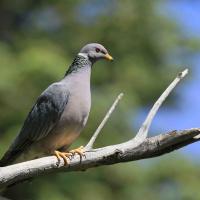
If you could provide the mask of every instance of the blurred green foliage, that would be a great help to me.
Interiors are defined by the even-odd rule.
[[[113,0],[109,1],[101,0],[68,1],[20,0],[1,0],[0,5],[0,109],[0,153],[3,154],[19,130],[28,112],[38,96],[48,85],[62,78],[73,58],[82,46],[89,42],[98,42],[103,44],[115,59],[114,63],[99,62],[94,66],[92,76],[92,109],[87,126],[80,138],[73,146],[77,146],[81,144],[85,145],[114,99],[122,90],[126,95],[103,130],[97,142],[97,147],[127,141],[133,134],[131,120],[137,108],[147,104],[151,104],[173,77],[175,68],[168,59],[181,40],[177,26],[159,13],[158,9],[163,0],[144,1],[130,0]],[[151,200],[162,199],[200,199],[200,194],[197,187],[199,170],[183,158],[176,159],[180,155],[170,155],[163,158],[153,159],[153,163],[142,162],[126,163],[92,169],[85,172],[64,173],[37,178],[30,183],[25,183],[12,187],[3,193],[11,199],[28,200],[63,200],[71,199],[80,200],[85,199],[89,200],[114,199],[147,199]],[[188,45],[185,41],[184,48]]]

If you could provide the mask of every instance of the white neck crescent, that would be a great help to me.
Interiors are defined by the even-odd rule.
[[[87,54],[85,53],[79,53],[77,54],[86,58],[88,58]]]

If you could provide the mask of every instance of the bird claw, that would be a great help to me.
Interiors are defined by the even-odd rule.
[[[73,154],[71,155],[74,156],[76,155],[74,154],[78,154],[80,156],[80,160],[82,160],[82,157],[87,157],[85,155],[85,151],[83,146],[79,146],[81,147],[74,149],[68,152]]]
[[[85,147],[81,146],[80,147],[69,151],[69,153],[70,153],[74,156],[76,154],[81,155],[79,156],[84,156],[85,151],[84,153],[84,148]]]
[[[61,157],[64,161],[64,164],[65,166],[69,165],[69,160],[74,156],[76,155],[74,154],[78,154],[80,157],[81,160],[83,156],[84,157],[85,157],[85,153],[84,148],[83,146],[79,146],[81,147],[68,151],[70,152],[64,152],[56,151],[54,152],[56,157],[57,157],[59,163],[61,161]]]
[[[67,166],[69,163],[70,162],[66,159],[70,159],[72,157],[72,153],[68,152],[64,152],[56,151],[54,152],[56,157],[57,157],[59,164],[61,160],[61,157],[64,161],[64,165]]]

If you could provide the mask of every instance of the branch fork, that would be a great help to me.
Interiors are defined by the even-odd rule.
[[[136,147],[143,143],[146,138],[147,138],[149,129],[154,118],[160,107],[165,100],[172,91],[176,86],[188,73],[188,69],[183,70],[185,71],[180,72],[170,85],[165,90],[154,104],[152,108],[148,114],[146,118],[135,137],[128,141],[132,143],[132,147]],[[123,96],[123,93],[120,93],[117,97],[116,99],[107,113],[97,129],[86,146],[85,149],[86,151],[91,150],[92,150],[94,143],[98,136],[100,132],[111,115],[117,105]]]

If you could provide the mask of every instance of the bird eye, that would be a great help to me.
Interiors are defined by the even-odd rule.
[[[101,49],[97,48],[95,49],[97,53],[101,51],[99,50]]]

